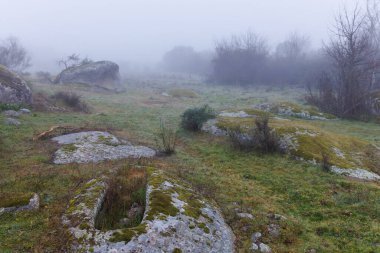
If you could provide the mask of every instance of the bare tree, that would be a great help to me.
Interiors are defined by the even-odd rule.
[[[65,58],[62,59],[58,61],[58,65],[61,66],[63,66],[65,70],[72,67],[78,66],[81,59],[80,58],[78,54],[73,53]]]
[[[0,44],[0,64],[1,64],[17,72],[21,72],[31,66],[30,61],[31,63],[31,59],[26,50],[19,42],[17,38],[13,37],[9,37]]]
[[[202,75],[209,74],[206,72],[210,69],[211,57],[207,52],[201,52],[195,51],[192,47],[184,46],[177,46],[172,49],[164,54],[162,61],[162,66],[164,70],[177,73],[190,74],[197,74]]]
[[[378,22],[374,13],[366,12],[362,12],[357,5],[350,14],[346,8],[336,17],[335,26],[329,43],[324,46],[324,50],[331,62],[332,66],[330,73],[324,73],[322,78],[319,79],[318,90],[318,94],[310,92],[309,101],[322,108],[343,118],[360,117],[371,113],[371,95],[373,92],[380,63],[379,59],[378,26]]]
[[[249,32],[238,36],[232,36],[228,39],[217,41],[215,48],[215,56],[213,60],[213,75],[216,80],[224,83],[243,84],[251,84],[259,81],[262,70],[266,62],[269,52],[268,46],[266,40],[257,34]]]
[[[277,46],[275,56],[278,58],[284,58],[288,60],[294,60],[305,57],[310,45],[310,40],[308,37],[299,35],[295,32],[294,32],[290,34],[288,38]]]
[[[294,32],[289,35],[285,40],[277,45],[276,50],[272,58],[269,66],[268,77],[270,73],[271,78],[270,78],[273,83],[290,84],[302,84],[305,80],[310,68],[315,67],[315,64],[312,64],[316,58],[311,56],[310,51],[310,41],[308,37],[300,35]]]

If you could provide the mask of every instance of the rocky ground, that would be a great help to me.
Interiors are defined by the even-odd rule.
[[[348,141],[346,139],[335,136],[337,142],[330,142],[329,137],[311,127],[308,128],[303,122],[297,121],[286,128],[283,128],[285,124],[280,122],[286,120],[292,122],[288,119],[282,118],[272,115],[272,119],[279,133],[281,145],[283,152],[293,155],[296,159],[303,160],[316,164],[322,162],[317,152],[323,152],[322,146],[327,149],[330,159],[331,171],[337,174],[359,179],[373,181],[380,181],[380,177],[378,173],[380,172],[380,149],[374,145],[368,143],[364,144],[358,140],[352,139],[350,144],[345,146],[343,143]],[[322,114],[317,117],[310,117],[310,113],[305,110],[300,114],[295,114],[292,108],[283,106],[279,107],[275,105],[263,104],[252,106],[260,111],[246,110],[251,113],[243,111],[223,111],[219,113],[217,119],[212,119],[205,123],[202,130],[216,136],[228,136],[228,132],[236,127],[242,127],[248,129],[247,123],[244,119],[249,118],[253,119],[263,115],[263,112],[275,111],[280,116],[294,117],[309,120],[327,120],[327,118],[321,118]],[[311,147],[305,145],[303,142],[311,142],[318,143],[321,148],[310,155]],[[364,164],[368,164],[367,160],[372,160],[368,168],[358,168]],[[351,164],[346,161],[354,157],[358,157],[356,161]],[[242,133],[240,138],[248,138],[250,137]],[[343,160],[348,163],[343,164],[338,160]],[[279,110],[272,108],[280,108]],[[342,152],[344,149],[346,153]]]
[[[182,252],[234,252],[234,236],[231,230],[224,220],[219,210],[214,205],[203,199],[186,186],[181,185],[178,181],[167,177],[161,172],[151,172],[148,182],[147,205],[143,220],[137,227],[107,231],[100,231],[95,228],[95,218],[100,208],[107,186],[102,180],[93,180],[87,183],[78,195],[74,197],[64,216],[64,224],[73,235],[75,239],[73,246],[75,250],[84,249],[91,252],[176,252],[175,250]]]
[[[26,207],[35,193],[39,198],[38,209],[0,213],[0,252],[59,252],[82,248],[90,252],[120,249],[142,251],[158,246],[170,252],[198,251],[203,246],[209,251],[267,252],[377,252],[379,243],[376,236],[378,232],[379,181],[368,181],[376,169],[375,147],[380,147],[379,124],[340,120],[324,115],[299,103],[303,93],[293,87],[268,91],[265,87],[235,88],[190,83],[173,85],[173,79],[167,82],[143,80],[128,85],[124,93],[95,93],[84,86],[32,84],[33,92],[49,97],[56,92],[70,88],[79,94],[92,109],[90,113],[67,111],[38,110],[30,107],[32,113],[20,114],[19,107],[0,115],[0,207]],[[149,170],[147,207],[142,223],[129,227],[122,226],[109,229],[95,229],[92,222],[102,202],[102,194],[106,193],[114,172],[130,166]],[[261,113],[270,113],[270,126],[288,135],[298,153],[268,155],[234,150],[226,137],[228,127],[239,125],[249,128]],[[156,136],[162,117],[176,125],[185,109],[206,104],[223,113],[208,125],[216,136],[206,133],[192,133],[179,129],[176,153],[170,156],[155,156]],[[339,175],[323,171],[319,164],[320,150],[328,151]],[[275,104],[274,101],[292,101],[291,105],[285,103],[267,110],[256,108],[256,104]],[[7,118],[18,120],[21,124],[17,127],[5,123]],[[281,109],[290,105],[292,113]],[[359,174],[364,180],[354,179]],[[53,163],[57,159],[63,163]]]

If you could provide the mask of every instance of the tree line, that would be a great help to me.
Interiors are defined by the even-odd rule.
[[[365,9],[361,9],[357,4],[353,10],[344,9],[336,16],[334,25],[329,39],[319,50],[310,50],[310,40],[306,37],[293,32],[284,41],[278,44],[274,50],[270,49],[268,41],[263,37],[251,31],[219,40],[215,44],[214,53],[207,58],[196,57],[199,53],[192,49],[188,49],[186,54],[176,48],[166,54],[163,60],[163,64],[167,70],[198,74],[203,74],[193,67],[200,66],[207,66],[209,80],[218,84],[235,85],[254,85],[258,84],[277,85],[304,85],[309,90],[306,99],[309,103],[318,107],[323,111],[345,118],[356,118],[365,119],[380,114],[380,17],[379,0],[368,0]],[[168,65],[168,55],[172,56]],[[177,66],[176,70],[170,67]]]

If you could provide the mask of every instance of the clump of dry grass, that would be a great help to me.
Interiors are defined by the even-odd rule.
[[[254,150],[265,153],[273,153],[281,151],[280,148],[280,139],[274,130],[269,127],[269,117],[266,115],[255,118],[255,126],[247,132],[243,131],[241,127],[235,128],[228,131],[230,140],[232,146],[236,148],[241,150],[245,150],[249,151]]]
[[[175,152],[177,133],[177,129],[172,125],[168,124],[165,120],[161,119],[160,122],[160,126],[159,130],[156,135],[156,143],[161,152],[162,152],[169,155],[174,153]]]
[[[73,92],[69,92],[59,91],[61,92],[57,92],[53,95],[50,97],[53,99],[58,103],[61,103],[66,106],[71,108],[75,111],[88,113],[89,112],[90,112],[89,106],[82,100],[81,96]]]
[[[96,227],[99,229],[104,229],[106,230],[124,227],[132,227],[138,225],[142,220],[145,207],[147,175],[146,170],[141,168],[131,168],[127,166],[118,170],[116,174],[107,181],[108,186],[101,209],[96,219]],[[125,222],[121,225],[120,221],[126,218]],[[137,208],[141,211],[136,212]],[[132,211],[133,208],[136,211]]]

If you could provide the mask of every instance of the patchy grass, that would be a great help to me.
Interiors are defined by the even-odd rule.
[[[177,88],[175,89],[168,90],[170,91],[167,93],[173,97],[178,98],[197,98],[198,96],[198,94],[191,90],[190,89]]]
[[[318,167],[291,159],[285,156],[248,154],[234,151],[227,144],[225,139],[213,137],[205,134],[180,131],[176,155],[152,160],[149,164],[184,180],[205,196],[215,200],[232,228],[237,238],[236,244],[237,252],[249,252],[252,232],[263,232],[263,240],[276,252],[303,252],[314,248],[319,252],[376,252],[380,227],[379,218],[380,200],[380,184],[349,180],[343,177],[324,172]],[[154,133],[159,127],[159,118],[168,117],[179,124],[181,113],[188,108],[207,103],[218,111],[228,108],[250,108],[253,104],[286,100],[296,103],[303,103],[299,98],[302,94],[299,88],[275,88],[268,90],[264,87],[241,88],[213,86],[206,87],[202,84],[187,84],[186,89],[197,91],[199,97],[185,100],[170,99],[164,104],[147,104],[145,99],[152,97],[158,100],[162,91],[180,87],[171,87],[166,80],[147,81],[143,84],[130,82],[127,93],[113,94],[93,93],[81,88],[72,87],[94,109],[92,114],[69,112],[64,113],[38,112],[23,116],[23,125],[18,129],[0,123],[0,134],[3,138],[4,149],[0,158],[0,192],[37,192],[41,197],[41,208],[37,211],[0,215],[0,252],[63,252],[70,243],[70,239],[62,227],[61,217],[69,202],[83,183],[125,166],[126,160],[93,164],[52,165],[51,158],[57,146],[47,140],[32,141],[34,136],[57,125],[91,129],[110,129],[119,136],[144,145],[154,146]],[[343,135],[343,144],[351,136],[359,141],[379,145],[380,124],[338,120],[326,121],[307,121],[295,120],[289,123],[282,121],[272,123],[285,127],[294,123],[300,128],[305,123],[305,127],[328,133],[333,142],[341,143],[339,138]],[[34,84],[34,92],[41,91],[51,95],[68,87]],[[280,224],[281,234],[280,238],[271,238],[265,228],[272,223]],[[248,212],[255,216],[254,220],[241,219],[236,214],[236,209],[240,212]],[[288,219],[279,221],[271,218],[273,214],[281,214]],[[250,126],[253,119],[245,119]],[[137,166],[142,162],[133,161]],[[196,209],[192,214],[197,215]]]

